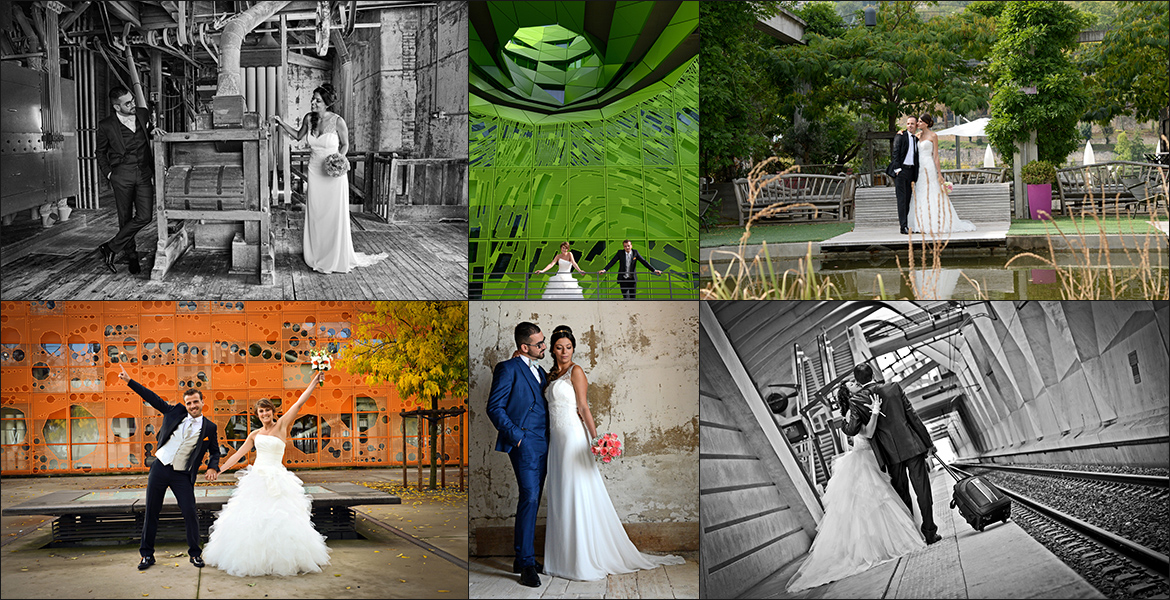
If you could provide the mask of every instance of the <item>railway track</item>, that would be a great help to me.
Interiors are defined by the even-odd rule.
[[[1022,477],[1046,479],[1064,479],[1062,487],[1076,486],[1081,492],[1067,495],[1074,502],[1107,495],[1138,511],[1157,510],[1148,526],[1165,529],[1165,507],[1170,497],[1166,477],[1022,467],[961,464],[955,465],[961,473],[983,475],[1013,499],[1012,519],[1109,598],[1164,598],[1170,595],[1170,562],[1166,555],[1136,540],[1107,529],[1013,488],[1028,488]]]

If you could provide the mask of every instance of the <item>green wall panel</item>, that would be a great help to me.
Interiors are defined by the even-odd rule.
[[[498,111],[472,109],[469,137],[471,152],[471,297],[486,299],[525,294],[523,273],[547,266],[563,241],[569,241],[582,269],[599,271],[628,237],[654,267],[677,275],[677,289],[648,294],[644,286],[638,297],[697,297],[697,281],[687,278],[698,272],[698,60],[691,62],[675,85],[607,118],[536,125],[500,117]],[[612,272],[601,276],[576,274],[587,295],[616,293],[617,287]],[[529,277],[529,297],[539,297],[548,275]],[[655,287],[666,287],[666,278],[653,278]]]

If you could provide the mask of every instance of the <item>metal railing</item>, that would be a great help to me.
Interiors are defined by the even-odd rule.
[[[581,297],[550,293],[550,297],[545,297],[547,279],[556,273],[512,272],[494,272],[485,274],[472,274],[469,283],[470,300],[531,300],[554,299],[615,300],[627,299],[619,285],[616,272],[600,273],[596,272],[576,273],[575,277],[582,290]],[[665,271],[660,275],[638,273],[633,299],[676,300],[698,300],[699,273],[682,273]]]
[[[346,156],[350,163],[350,169],[346,175],[349,185],[352,204],[362,204],[364,212],[375,215],[384,221],[389,221],[393,199],[393,184],[391,173],[395,161],[399,160],[396,154],[391,152],[349,152]],[[307,183],[308,163],[312,152],[300,150],[291,151],[290,165],[292,180],[296,183],[292,186],[294,195],[303,201]]]

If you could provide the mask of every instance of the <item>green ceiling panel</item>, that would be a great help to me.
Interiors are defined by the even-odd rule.
[[[503,105],[530,114],[522,120],[532,123],[546,121],[543,115],[555,114],[566,115],[565,121],[587,119],[596,112],[655,82],[647,79],[678,70],[696,56],[698,44],[698,2],[632,2],[613,4],[601,2],[488,2],[488,10],[473,13],[469,38],[475,42],[469,55],[473,76],[469,80],[472,94],[487,102],[472,102],[472,106]],[[585,23],[596,29],[599,23],[606,23],[608,31],[585,31]],[[592,94],[582,89],[565,90],[567,85],[596,88]]]

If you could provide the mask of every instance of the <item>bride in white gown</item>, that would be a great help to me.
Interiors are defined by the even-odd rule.
[[[570,250],[569,242],[563,242],[560,248],[560,252],[548,266],[536,272],[543,273],[554,266],[558,267],[557,273],[550,278],[542,295],[542,299],[584,299],[583,290],[571,273],[574,267],[580,272],[584,273],[577,264]]]
[[[807,559],[789,581],[786,591],[793,592],[812,588],[856,574],[926,546],[909,511],[893,489],[888,476],[880,470],[870,441],[876,428],[881,405],[881,398],[874,398],[871,419],[854,439],[854,447],[833,460],[832,473],[822,498],[825,511]],[[862,389],[856,382],[850,381],[839,389],[838,400],[843,407],[848,406],[848,396]]]
[[[292,138],[299,141],[307,136],[311,152],[307,169],[308,183],[306,196],[303,241],[304,260],[309,267],[321,273],[348,272],[354,268],[370,266],[386,258],[386,253],[370,255],[354,251],[351,233],[349,206],[349,182],[347,176],[334,177],[325,173],[323,166],[327,157],[338,153],[344,157],[348,149],[348,128],[343,118],[329,110],[334,104],[335,94],[330,83],[315,88],[310,105],[312,111],[303,119],[300,130],[294,130],[276,115],[272,117],[273,122],[281,127]]]
[[[924,114],[918,119],[920,168],[919,176],[915,185],[908,216],[908,226],[911,232],[936,236],[959,232],[975,231],[976,227],[972,222],[960,219],[952,204],[942,188],[941,168],[938,149],[938,135],[929,128],[934,124],[933,116]]]
[[[568,579],[589,581],[602,579],[611,574],[619,574],[686,562],[679,556],[658,556],[641,553],[628,538],[610,498],[591,451],[591,439],[598,437],[586,398],[588,383],[583,369],[572,362],[576,342],[569,327],[558,326],[551,336],[551,349],[556,362],[545,391],[549,414],[550,433],[546,492],[547,500],[547,520],[544,550],[544,571],[551,575]]]
[[[311,520],[311,498],[304,490],[300,479],[285,468],[283,462],[288,430],[305,401],[310,397],[321,377],[318,372],[296,403],[279,419],[275,419],[275,409],[270,400],[259,400],[256,411],[263,426],[250,434],[245,442],[224,464],[221,472],[225,472],[243,458],[254,445],[257,453],[255,462],[239,474],[236,488],[211,527],[209,541],[202,552],[205,562],[233,576],[296,575],[301,572],[320,572],[323,565],[328,565],[330,551],[323,535],[316,531]]]

